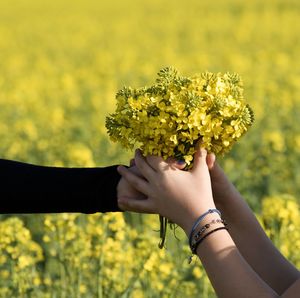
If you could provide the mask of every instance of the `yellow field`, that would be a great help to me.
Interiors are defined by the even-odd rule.
[[[132,154],[109,141],[104,125],[107,114],[115,110],[115,92],[124,85],[136,87],[152,84],[158,70],[166,66],[173,66],[186,76],[205,71],[238,73],[243,77],[246,99],[254,110],[256,119],[253,127],[221,162],[231,179],[257,213],[273,241],[291,261],[300,267],[300,217],[299,211],[300,175],[300,128],[298,124],[300,113],[300,24],[299,20],[300,2],[296,0],[220,0],[210,1],[130,0],[116,1],[44,0],[5,0],[0,3],[0,157],[46,165],[69,166],[103,166],[128,162]],[[184,236],[179,243],[170,234],[167,251],[157,249],[158,237],[158,221],[156,216],[137,216],[117,214],[87,215],[56,215],[0,216],[0,297],[199,297],[215,297],[201,266],[197,263],[189,266],[186,260],[189,252]]]

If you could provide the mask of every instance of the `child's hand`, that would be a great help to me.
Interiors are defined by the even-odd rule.
[[[209,153],[206,157],[206,162],[210,172],[211,182],[214,201],[218,209],[223,210],[226,206],[231,204],[231,200],[236,196],[241,196],[237,190],[234,185],[230,182],[223,170],[216,161],[216,157],[214,153]],[[179,164],[174,160],[169,160],[170,164],[175,167],[181,169],[185,167],[185,164]]]
[[[135,163],[139,171],[144,178],[141,177],[122,166],[118,168],[120,174],[136,189],[146,195],[146,199],[142,200],[138,200],[127,197],[119,196],[119,204],[122,209],[147,213],[157,213],[180,225],[188,234],[193,224],[198,217],[209,209],[215,208],[212,193],[209,172],[206,162],[207,150],[201,149],[195,154],[193,170],[188,171],[180,170],[164,160],[160,157],[149,156],[144,158],[138,150],[135,159]]]
[[[146,199],[145,195],[141,193],[129,184],[127,180],[123,177],[122,176],[117,186],[117,195],[119,200],[119,198],[123,198],[125,197],[131,200],[141,200]],[[137,175],[139,175],[139,173],[136,167],[131,162],[131,166],[128,170]],[[119,205],[119,208],[123,210],[122,206]]]

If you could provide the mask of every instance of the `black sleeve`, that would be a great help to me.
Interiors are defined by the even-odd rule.
[[[75,212],[88,213],[121,211],[117,204],[117,194],[116,190],[120,177],[115,166],[100,168],[73,168],[53,167],[39,166],[15,161],[0,159],[0,213],[48,213]]]

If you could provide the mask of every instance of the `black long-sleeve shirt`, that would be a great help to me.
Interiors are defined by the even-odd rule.
[[[122,211],[118,208],[117,201],[117,194],[116,190],[120,177],[115,166],[100,168],[74,168],[52,167],[34,165],[10,160],[0,159],[0,213],[50,213],[73,212],[88,213]]]

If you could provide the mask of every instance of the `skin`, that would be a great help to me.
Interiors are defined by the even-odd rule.
[[[118,184],[117,189],[118,198],[124,198],[124,200],[128,199],[129,200],[145,200],[146,198],[146,196],[142,193],[137,190],[123,177],[122,176]],[[136,175],[140,175],[140,174],[136,166],[134,166],[134,161],[131,161],[131,166],[130,171]],[[127,208],[122,207],[119,201],[118,199],[118,201],[119,207],[125,211],[126,209]]]
[[[222,212],[222,216],[228,223],[230,235],[241,253],[245,259],[252,267],[278,294],[282,295],[296,280],[300,278],[300,273],[278,250],[269,239],[260,225],[254,214],[241,195],[230,181],[229,181],[224,172],[218,164],[215,163],[211,165],[210,173],[212,184],[212,188],[217,208]],[[253,249],[253,243],[255,243],[255,247],[260,249]]]
[[[130,170],[119,166],[118,171],[123,176],[125,185],[132,187],[130,191],[136,191],[125,195],[119,193],[119,207],[125,210],[147,213],[156,213],[166,217],[181,226],[188,236],[192,226],[198,217],[209,209],[217,207],[222,213],[222,217],[228,222],[229,233],[225,230],[217,231],[206,238],[197,249],[197,253],[205,268],[218,297],[279,297],[295,297],[295,293],[300,290],[300,272],[284,258],[267,237],[249,207],[235,188],[229,181],[223,171],[215,161],[215,157],[211,155],[207,156],[206,151],[202,149],[196,153],[193,169],[189,171],[181,171],[183,165],[179,166],[173,162],[163,160],[159,157],[149,156],[145,158],[137,151],[135,158],[135,165]],[[255,247],[260,249],[252,249],[255,242]]]
[[[128,210],[145,213],[156,213],[168,218],[172,221],[177,223],[186,230],[189,230],[200,214],[205,212],[208,208],[215,208],[215,206],[212,195],[210,183],[205,182],[210,180],[208,171],[204,171],[194,170],[207,167],[205,160],[201,159],[196,160],[194,169],[190,171],[183,171],[164,160],[153,156],[148,156],[144,160],[139,150],[136,152],[135,163],[137,168],[147,180],[137,176],[122,166],[118,168],[119,173],[127,180],[132,187],[145,195],[147,199],[141,200],[132,200],[131,197],[120,197],[118,202],[121,208],[124,207]],[[203,200],[203,204],[198,204],[200,193]],[[181,199],[189,196],[190,200],[183,200]],[[178,185],[185,185],[184,187],[178,188]],[[201,155],[201,150],[197,152]]]

